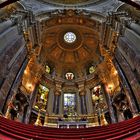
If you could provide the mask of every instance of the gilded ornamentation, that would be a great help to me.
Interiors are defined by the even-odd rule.
[[[107,125],[108,125],[108,121],[107,123],[104,113],[102,113],[100,117],[101,123],[102,126]]]
[[[48,124],[49,114],[47,113],[46,112],[44,122],[43,126],[47,126]]]
[[[41,114],[39,110],[38,114],[37,119],[34,125],[38,126],[42,126],[41,120],[40,116],[41,118]]]

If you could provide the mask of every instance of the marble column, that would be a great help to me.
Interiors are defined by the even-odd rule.
[[[106,97],[108,98],[107,102],[108,104],[109,112],[111,120],[112,123],[116,123],[117,121],[115,116],[115,112],[112,105],[112,100],[110,94],[111,93],[106,93]]]
[[[0,25],[0,33],[4,32],[6,30],[12,26],[13,24],[11,20],[6,20],[8,21],[1,22]]]
[[[48,100],[47,107],[47,111],[49,115],[52,115],[53,111],[54,97],[54,88],[52,88],[54,87],[50,88]]]
[[[116,54],[115,55],[116,59],[115,59],[118,63],[124,75],[126,76],[125,79],[127,79],[127,84],[129,84],[129,86],[132,90],[132,92],[136,98],[135,98],[137,102],[139,110],[140,108],[140,93],[139,95],[140,91],[140,85],[138,80],[135,75],[130,66],[126,60],[122,55],[120,51],[118,50],[116,50]]]
[[[93,108],[92,97],[90,91],[91,90],[87,88],[85,89],[86,91],[86,101],[87,109],[87,113],[90,114],[88,115],[93,114]]]
[[[37,84],[36,87],[35,87],[33,92],[31,94],[29,101],[29,106],[27,108],[27,112],[25,116],[24,121],[26,124],[29,124],[30,120],[30,116],[31,116],[32,109],[35,99],[36,95],[38,92],[37,88],[38,86]]]
[[[22,46],[20,51],[19,51],[20,53],[18,57],[14,57],[14,60],[13,57],[11,61],[12,63],[10,65],[9,70],[7,70],[7,72],[3,75],[5,78],[5,79],[2,84],[0,88],[0,111],[4,113],[5,113],[5,108],[7,107],[6,104],[7,106],[7,101],[9,101],[9,100],[16,92],[20,83],[22,75],[23,75],[24,68],[26,64],[24,63],[26,63],[25,60],[26,62],[27,51],[25,47],[23,46]],[[25,43],[21,44],[24,45],[24,44]],[[8,60],[7,62],[9,63]]]
[[[59,98],[60,98],[59,101],[60,99],[59,108],[59,115],[62,116],[63,114],[63,95],[62,92]]]
[[[103,85],[104,90],[106,98],[106,99],[108,106],[110,116],[111,120],[111,123],[116,123],[117,121],[115,116],[115,112],[112,105],[112,99],[109,92],[107,91],[106,86],[107,85]],[[111,90],[110,91],[111,93]]]
[[[54,104],[53,109],[53,113],[58,114],[59,112],[59,98],[61,94],[59,91],[55,91]]]
[[[3,110],[5,110],[5,107],[6,103],[10,101],[13,96],[17,93],[19,85],[20,85],[24,71],[29,61],[28,57],[27,59],[26,57],[25,60],[24,60],[20,69],[17,75],[16,76],[16,77],[10,89],[8,99],[7,97],[7,101],[6,98],[4,102],[3,100],[4,105],[3,103]]]
[[[87,114],[87,111],[85,97],[85,91],[81,91],[80,93],[81,105],[81,110],[82,108],[81,113],[83,114]]]
[[[77,114],[79,114],[80,116],[81,112],[81,105],[80,96],[79,92],[75,93],[77,94]]]
[[[137,107],[135,103],[134,96],[133,98],[132,92],[126,79],[123,73],[123,72],[120,67],[117,61],[114,59],[114,61],[113,61],[115,66],[117,70],[122,83],[123,88],[125,92],[129,105],[130,108],[132,112],[133,116],[134,116],[138,115],[138,111]]]

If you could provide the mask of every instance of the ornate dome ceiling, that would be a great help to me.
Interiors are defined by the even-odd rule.
[[[81,16],[77,16],[70,14],[62,18],[61,16],[53,18],[45,23],[45,26],[42,40],[43,46],[41,52],[41,59],[45,62],[50,62],[54,64],[57,71],[60,75],[70,71],[82,76],[83,71],[85,67],[88,63],[96,64],[99,63],[101,56],[100,57],[99,44],[99,37],[98,28],[100,28],[96,26],[99,25],[94,21],[89,20],[84,18],[85,17],[81,18]]]

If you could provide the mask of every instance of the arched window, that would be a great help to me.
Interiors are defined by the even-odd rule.
[[[65,75],[66,79],[69,80],[73,80],[74,78],[74,74],[71,72],[67,72]]]
[[[45,67],[45,71],[48,73],[50,73],[50,68],[47,64]]]
[[[95,72],[95,67],[94,66],[90,66],[89,69],[89,74],[91,74]]]
[[[72,93],[64,93],[64,115],[69,116],[73,116],[76,112],[76,94]]]

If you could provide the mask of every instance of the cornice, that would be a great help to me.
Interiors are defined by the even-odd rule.
[[[90,74],[90,75],[79,78],[72,80],[67,80],[63,78],[59,77],[51,77],[51,75],[49,74],[45,74],[43,77],[44,80],[51,83],[52,84],[58,84],[58,83],[62,85],[67,87],[68,86],[75,86],[80,84],[89,85],[91,83],[99,83],[100,81],[97,75],[98,74]]]
[[[97,2],[94,2],[87,4],[76,6],[78,5],[73,6],[72,4],[71,6],[63,5],[51,4],[50,2],[46,2],[38,0],[21,0],[21,4],[25,6],[24,7],[28,10],[33,11],[34,14],[37,15],[40,13],[44,13],[46,12],[58,10],[65,9],[72,9],[87,10],[93,12],[93,11],[99,13],[103,13],[101,14],[106,15],[109,13],[107,12],[116,11],[116,9],[123,3],[117,0],[101,0]]]

